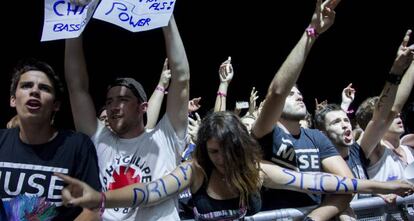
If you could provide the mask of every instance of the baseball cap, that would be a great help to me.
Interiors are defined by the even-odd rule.
[[[131,90],[133,94],[137,97],[139,101],[143,102],[147,102],[147,96],[142,85],[134,79],[132,78],[117,78],[108,86],[107,90],[109,90],[113,87],[118,86],[124,86]]]

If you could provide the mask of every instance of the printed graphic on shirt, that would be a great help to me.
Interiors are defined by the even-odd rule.
[[[273,152],[272,161],[277,164],[283,167],[286,167],[290,169],[304,171],[320,171],[319,156],[319,152],[317,148],[311,147],[295,147],[292,141],[288,139],[282,138],[279,146],[274,146],[275,150]]]
[[[63,168],[39,165],[18,163],[0,162],[0,197],[4,200],[9,200],[21,194],[24,194],[30,196],[45,197],[47,201],[53,202],[57,206],[62,206],[61,195],[61,190],[63,189],[64,183],[61,179],[53,175],[53,173],[59,173],[68,174],[68,168]]]
[[[6,201],[4,205],[6,214],[7,214],[8,220],[33,220],[33,221],[37,220],[41,221],[52,220],[57,214],[56,206],[52,203],[48,201],[43,197],[31,196],[24,195],[20,195],[8,201]],[[0,220],[4,221],[7,219],[3,218],[2,220],[0,216]]]
[[[147,162],[138,156],[121,156],[123,157],[116,156],[112,164],[109,164],[105,171],[102,178],[104,191],[107,191],[121,188],[128,185],[136,183],[146,183],[152,181],[152,170],[149,166]],[[106,209],[105,213],[116,213],[116,216],[126,216],[126,218],[132,215],[136,210],[136,208],[115,208],[111,209]]]

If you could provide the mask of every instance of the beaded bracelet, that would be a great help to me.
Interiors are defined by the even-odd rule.
[[[218,91],[217,94],[217,96],[224,97],[228,96],[225,94],[227,93],[225,93]]]

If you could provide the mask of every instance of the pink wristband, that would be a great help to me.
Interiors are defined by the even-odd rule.
[[[319,34],[314,27],[310,26],[306,29],[306,34],[310,37],[318,37],[319,35]]]
[[[104,192],[100,192],[101,196],[100,203],[99,212],[101,218],[103,214],[105,210],[105,208],[106,196]]]
[[[158,86],[154,89],[162,92],[165,94],[167,94],[168,93],[164,87],[157,85]]]
[[[222,97],[226,97],[226,94],[222,92],[219,91],[218,90],[217,95]]]

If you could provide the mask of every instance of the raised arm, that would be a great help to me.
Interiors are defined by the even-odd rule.
[[[221,64],[219,70],[220,84],[217,92],[215,104],[214,108],[214,112],[223,111],[227,110],[226,109],[226,99],[228,88],[229,85],[234,75],[233,66],[232,68],[231,61],[231,57],[227,57],[229,58]]]
[[[113,190],[103,193],[98,192],[85,183],[77,179],[61,174],[56,174],[68,184],[62,191],[62,197],[64,205],[69,206],[80,206],[84,208],[94,209],[98,208],[102,209],[103,202],[105,208],[119,208],[145,206],[149,206],[157,204],[177,194],[190,186],[194,176],[193,165],[189,162],[184,162],[177,167],[173,172],[161,178],[149,183],[138,183],[129,185],[119,189]]]
[[[260,97],[257,95],[258,91],[254,88],[256,87],[253,87],[249,98],[249,105],[248,112],[245,114],[250,114],[248,115],[255,116],[257,119],[257,115],[256,117],[255,115],[257,108],[257,99]]]
[[[169,118],[175,131],[180,138],[184,138],[185,136],[187,124],[189,95],[189,81],[190,77],[189,66],[185,50],[173,15],[172,16],[167,27],[164,27],[163,30],[168,60],[171,71],[171,80],[169,90],[169,95],[167,99],[167,103],[166,112]]]
[[[386,83],[375,107],[371,121],[368,123],[360,143],[366,157],[372,161],[371,163],[375,163],[383,153],[385,147],[379,143],[392,121],[396,113],[392,109],[397,110],[401,104],[402,100],[408,97],[403,98],[407,92],[408,86],[411,90],[412,85],[410,86],[405,83],[398,87],[399,82],[395,80],[404,74],[405,69],[409,66],[412,60],[412,53],[414,46],[406,47],[411,33],[410,29],[406,34],[398,50],[397,55],[389,74],[388,74]],[[397,90],[399,91],[399,99],[396,100]],[[409,78],[409,76],[405,76],[405,78]],[[394,105],[396,101],[398,104]]]
[[[148,102],[147,115],[147,122],[145,127],[149,129],[150,129],[154,128],[157,122],[164,97],[164,96],[169,85],[170,80],[171,76],[171,71],[168,67],[168,58],[166,58],[163,67],[159,81],[157,85]]]
[[[348,110],[351,104],[354,100],[356,91],[355,90],[352,86],[352,84],[351,82],[348,86],[343,89],[342,94],[342,99],[341,104],[340,106],[343,111],[348,112]]]
[[[393,103],[392,111],[394,115],[399,114],[402,110],[405,104],[411,93],[414,82],[414,62],[412,52],[413,54],[414,49],[414,45],[412,45],[408,48],[411,52],[411,59],[412,59],[411,63],[409,67],[405,73],[398,88],[394,104]]]
[[[324,32],[334,23],[335,13],[328,5],[333,0],[329,0],[322,3],[322,0],[317,0],[316,8],[309,26],[303,34],[299,41],[290,53],[274,77],[268,89],[264,104],[256,122],[252,129],[252,132],[256,138],[260,138],[269,133],[280,117],[282,112],[286,97],[287,97],[298,78],[308,55],[318,35]]]
[[[77,37],[79,38],[67,39],[65,43],[65,60],[64,64],[65,70],[65,77],[68,89],[74,122],[77,131],[82,132],[90,136],[91,136],[95,133],[97,125],[97,120],[95,107],[91,96],[89,93],[89,81],[83,49],[82,37]]]
[[[278,189],[285,189],[307,193],[324,194],[342,194],[365,193],[394,193],[401,196],[404,196],[413,192],[414,186],[408,182],[402,181],[381,182],[343,177],[338,175],[327,173],[316,173],[298,172],[284,168],[282,168],[274,164],[266,162],[261,162],[261,168],[263,171],[263,185],[269,188]]]

